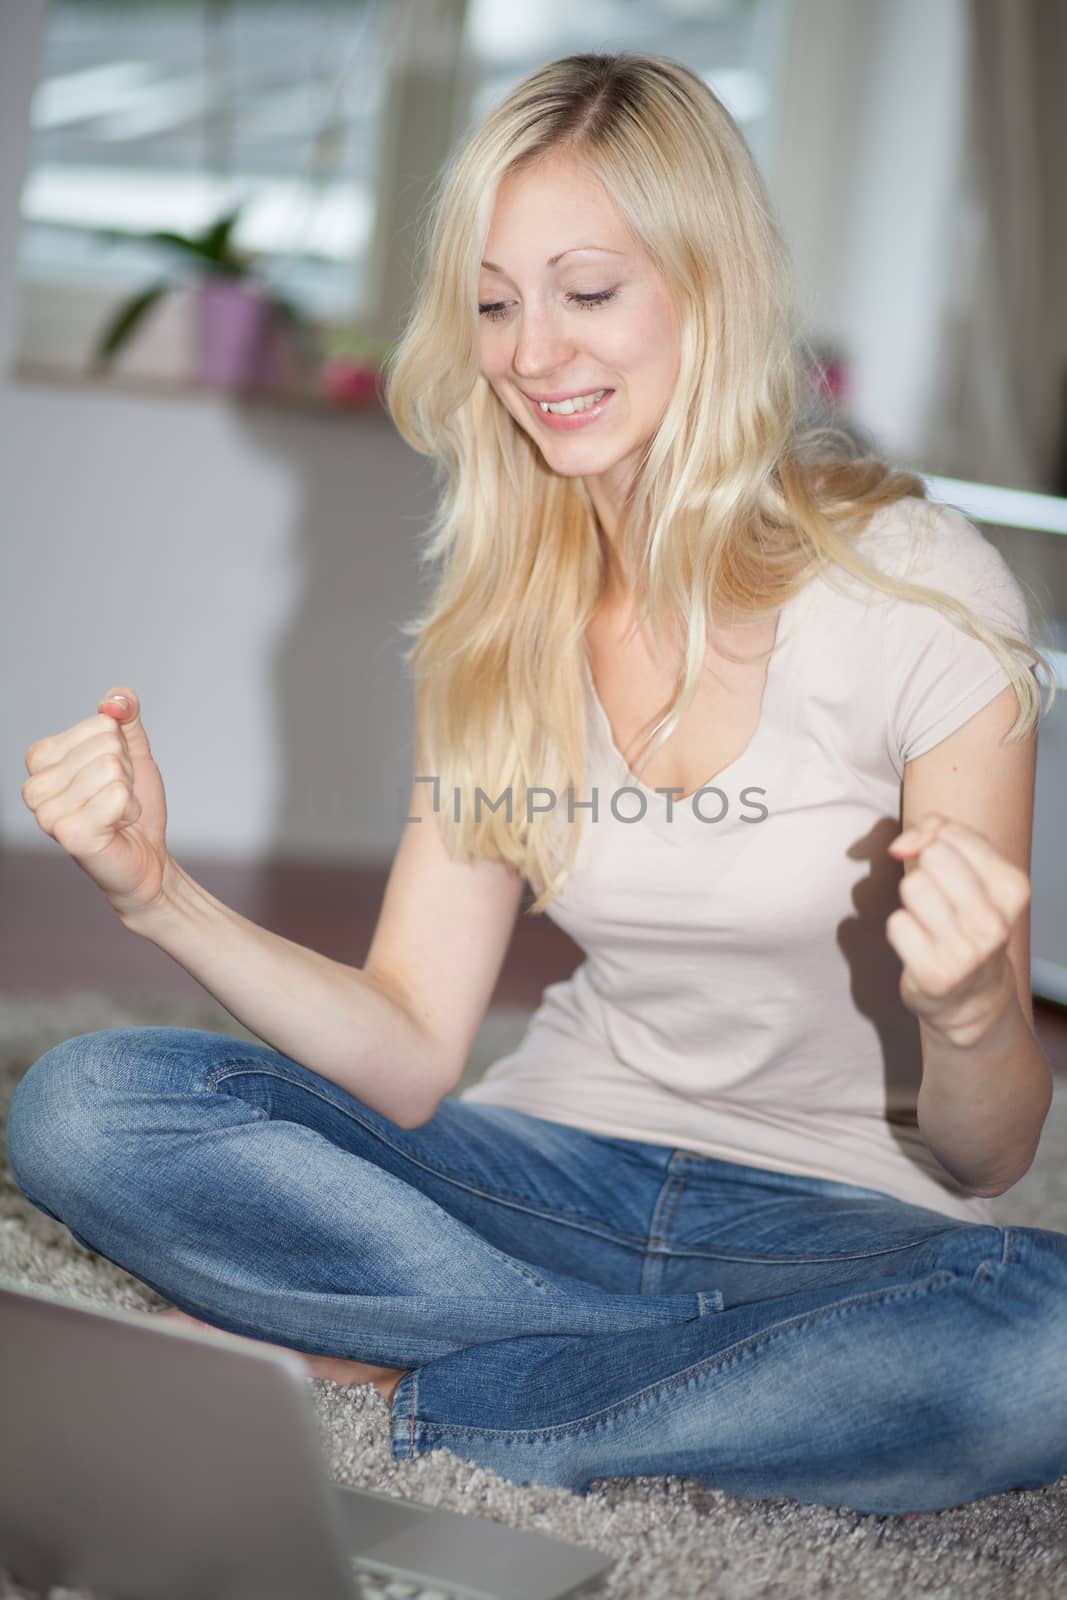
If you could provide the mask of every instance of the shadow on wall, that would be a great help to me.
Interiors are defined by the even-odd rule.
[[[327,860],[353,857],[353,839],[390,841],[386,849],[355,848],[361,859],[389,860],[399,839],[410,790],[413,755],[413,697],[411,677],[400,655],[407,642],[398,625],[410,617],[419,600],[418,543],[433,511],[434,497],[429,465],[399,438],[388,415],[379,406],[297,425],[284,411],[235,401],[234,408],[245,442],[275,470],[281,463],[293,476],[297,511],[289,536],[291,609],[272,649],[264,697],[276,722],[274,742],[281,786],[270,838],[285,841],[286,854]],[[345,433],[352,434],[351,475],[345,480]]]

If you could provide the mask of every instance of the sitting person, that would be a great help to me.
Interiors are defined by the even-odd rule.
[[[430,549],[442,572],[414,633],[416,757],[410,805],[365,965],[353,969],[250,924],[202,889],[166,850],[166,805],[135,692],[30,748],[24,798],[40,824],[98,884],[124,925],[167,951],[264,1043],[184,1028],[108,1028],[66,1041],[37,1059],[17,1088],[7,1132],[13,1174],[32,1203],[206,1326],[305,1352],[318,1375],[373,1384],[388,1402],[395,1459],[445,1447],[510,1479],[586,1490],[596,1478],[680,1473],[748,1498],[782,1497],[878,1513],[933,1510],[1067,1473],[1067,1234],[994,1225],[990,1204],[1030,1167],[1051,1100],[1051,1070],[1033,1034],[1029,981],[1029,859],[1039,698],[1026,604],[1002,557],[960,511],[930,502],[922,479],[804,426],[784,254],[759,173],[735,123],[702,79],[669,59],[580,54],[545,65],[512,90],[453,155],[438,194],[418,298],[387,371],[389,409],[404,440],[442,465],[446,479]],[[550,985],[519,1046],[457,1094],[527,887],[586,955],[570,979]]]

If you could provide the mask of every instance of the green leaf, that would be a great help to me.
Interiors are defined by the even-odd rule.
[[[233,270],[228,260],[220,257],[211,243],[199,238],[189,237],[170,230],[158,230],[144,236],[148,241],[169,246],[186,255],[191,255],[202,265],[207,264],[213,271]]]
[[[202,236],[204,245],[220,263],[233,260],[234,256],[231,246],[231,233],[244,207],[243,201],[215,222]]]
[[[121,304],[102,332],[91,358],[91,371],[105,370],[149,309],[173,285],[164,280],[150,287],[140,294]]]

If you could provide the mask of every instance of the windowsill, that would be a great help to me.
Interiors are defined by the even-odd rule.
[[[321,391],[315,379],[295,380],[268,389],[229,388],[201,383],[187,378],[125,373],[120,370],[104,374],[96,374],[20,358],[9,371],[8,380],[12,383],[76,388],[98,392],[128,393],[171,399],[215,399],[221,403],[279,410],[294,410],[330,417],[381,417],[388,413],[379,398],[357,405],[332,399]]]
[[[197,369],[198,326],[193,285],[177,283],[153,308],[109,368],[97,370],[93,354],[99,335],[117,302],[115,287],[24,278],[19,280],[18,340],[6,376],[11,383],[33,383],[170,398],[217,398],[220,402],[278,409],[293,409],[314,415],[353,415],[383,412],[382,402],[373,398],[365,406],[336,398],[324,388],[321,365],[309,366],[290,351],[270,387],[244,388],[219,387],[201,380]],[[314,345],[325,352],[332,335],[343,334],[344,327],[310,317],[306,324]]]

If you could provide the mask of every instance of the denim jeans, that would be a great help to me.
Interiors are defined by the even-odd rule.
[[[582,1495],[596,1478],[676,1474],[747,1499],[776,1497],[876,1513],[932,1511],[1014,1488],[1039,1488],[1067,1473],[1067,1233],[969,1224],[868,1188],[717,1160],[666,1146],[599,1135],[507,1108],[446,1098],[426,1125],[405,1130],[306,1067],[264,1045],[197,1028],[127,1027],[84,1033],[44,1053],[18,1083],[7,1126],[9,1162],[23,1194],[85,1244],[187,1312],[222,1329],[302,1350],[406,1369],[391,1403],[391,1453],[401,1460],[444,1447],[517,1483],[562,1486]]]

